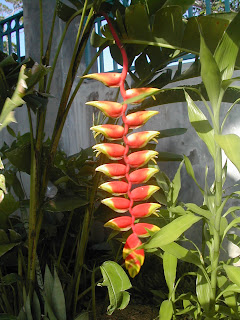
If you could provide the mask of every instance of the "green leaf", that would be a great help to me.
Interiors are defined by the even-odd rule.
[[[33,297],[32,307],[33,319],[36,320],[41,320],[41,312],[40,303],[37,295],[35,291],[34,290]]]
[[[25,305],[25,309],[27,317],[27,320],[33,320],[31,309],[31,306],[30,297],[28,294]]]
[[[73,319],[76,320],[89,320],[89,312],[84,312],[82,313],[75,318]]]
[[[210,220],[212,216],[210,211],[208,210],[203,209],[196,205],[197,204],[191,203],[187,203],[186,205],[187,209],[192,211],[197,214],[206,218],[209,220]]]
[[[198,269],[197,275],[196,288],[197,297],[199,302],[205,311],[209,311],[210,305],[211,296],[211,292],[212,290],[210,285],[206,279],[201,269]]]
[[[44,292],[47,300],[50,305],[51,307],[52,305],[52,298],[53,286],[54,280],[52,275],[49,269],[48,265],[46,265],[44,277]]]
[[[22,143],[11,146],[11,148],[5,152],[6,156],[11,163],[17,168],[21,171],[25,172],[29,174],[30,174],[31,160],[31,146],[30,141],[23,143]]]
[[[153,24],[153,32],[154,40],[169,45],[180,47],[182,42],[183,37],[184,25],[182,18],[182,14],[183,14],[181,6],[168,6],[158,10],[155,16]],[[142,39],[146,39],[143,36]]]
[[[178,154],[167,152],[158,152],[158,157],[157,161],[181,161],[183,160],[183,156]]]
[[[16,134],[13,129],[9,126],[7,126],[7,130],[10,135],[15,138],[16,138]]]
[[[2,189],[6,195],[7,192],[5,182],[5,176],[2,174],[0,174],[0,189]]]
[[[193,0],[167,0],[164,5],[164,7],[167,6],[181,6],[183,14],[191,5],[193,5],[195,1]]]
[[[145,9],[145,6],[140,3],[138,3],[138,4],[127,7],[125,11],[125,21],[127,32],[129,37],[133,39],[142,39],[151,40],[152,38],[149,21],[147,13]]]
[[[6,314],[0,314],[0,320],[18,320],[18,318],[14,316]]]
[[[2,229],[0,229],[0,257],[17,245],[20,243],[18,242],[10,242],[10,238],[9,240],[7,233]]]
[[[130,298],[129,292],[124,291],[131,288],[131,284],[127,275],[120,265],[112,261],[105,261],[100,267],[103,276],[104,282],[100,285],[107,286],[109,296],[110,304],[108,307],[107,312],[110,316],[116,309],[122,309],[126,307],[129,302]]]
[[[227,239],[237,246],[239,247],[240,245],[240,237],[235,234],[227,234]]]
[[[20,70],[20,71],[16,88],[13,94],[11,99],[7,98],[4,104],[0,117],[0,131],[11,122],[16,122],[13,111],[16,108],[24,104],[23,96],[25,95],[27,86],[25,81],[28,77],[24,74],[26,66],[22,66]]]
[[[230,289],[229,281],[228,280],[225,276],[221,275],[218,275],[217,280],[219,289],[220,289],[223,294],[225,301],[228,306],[234,310],[236,310],[235,311],[237,315],[237,304],[236,293],[227,291],[224,291]]]
[[[229,230],[236,225],[240,223],[240,217],[239,217],[237,218],[236,218],[229,223],[225,229],[223,234],[223,238],[224,238]]]
[[[198,222],[201,218],[196,216],[192,214],[188,214],[177,218],[161,229],[156,233],[152,237],[145,245],[144,247],[147,249],[161,247],[170,243],[178,239],[180,235],[190,228],[194,223]]]
[[[162,138],[175,136],[184,134],[185,132],[186,134],[187,128],[173,128],[171,129],[161,130],[159,136],[158,135],[157,139],[161,139]]]
[[[174,285],[176,277],[177,263],[177,257],[165,251],[163,255],[163,262],[164,274],[166,282],[168,287],[169,293],[169,297],[171,297],[172,292],[174,288]]]
[[[240,13],[238,13],[229,25],[226,30],[224,34],[215,51],[214,56],[215,59],[219,69],[222,74],[222,80],[230,79],[232,77],[234,69],[237,56],[239,51],[240,41],[240,36],[239,32],[240,26]]]
[[[19,207],[19,202],[15,200],[12,194],[6,194],[3,200],[0,204],[0,228],[5,229],[9,228],[9,224],[8,219],[10,215],[16,211]]]
[[[54,271],[54,276],[52,294],[52,305],[54,313],[56,316],[58,320],[66,320],[66,314],[65,299],[63,291],[60,280],[59,279],[55,268]]]
[[[203,194],[204,191],[203,190],[198,183],[196,179],[194,171],[191,163],[188,157],[184,155],[184,159],[186,170],[188,174],[194,181],[198,187],[202,194]]]
[[[240,147],[240,137],[234,134],[228,134],[226,135],[216,135],[214,136],[215,140],[217,143],[224,151],[229,160],[235,165],[239,172],[240,172],[240,151],[239,153]]]
[[[188,106],[188,114],[191,124],[194,128],[198,135],[204,142],[213,158],[214,158],[215,152],[215,147],[213,129],[205,116],[202,112],[196,105],[191,98],[187,92],[185,92],[186,99]]]
[[[211,52],[206,45],[205,41],[202,35],[200,34],[200,50],[201,72],[201,76],[210,100],[213,110],[218,111],[216,110],[219,97],[221,88],[221,74],[217,64]]]
[[[87,205],[89,201],[85,198],[85,199],[78,197],[71,196],[69,197],[63,197],[57,196],[57,197],[48,201],[44,206],[44,210],[52,212],[58,212],[71,211],[77,208]]]
[[[66,4],[59,0],[57,0],[56,8],[57,12],[57,16],[65,22],[67,22],[76,11],[76,10],[71,7],[67,6]]]
[[[166,245],[160,246],[161,249],[173,255],[178,259],[186,262],[191,263],[197,266],[201,266],[201,262],[198,256],[190,250],[187,249],[174,242],[171,243]]]
[[[3,285],[13,285],[11,284],[18,282],[16,281],[21,281],[22,278],[17,274],[15,273],[10,273],[4,276],[0,279],[0,284]]]
[[[104,44],[105,42],[110,41],[107,38],[103,37],[102,38],[99,34],[98,35],[94,29],[93,30],[91,34],[90,41],[90,42],[93,47],[97,48]]]
[[[172,319],[173,311],[173,307],[172,302],[168,300],[164,300],[161,304],[159,314],[159,319],[164,320],[170,320]]]
[[[223,264],[223,267],[226,272],[229,279],[235,284],[239,287],[240,287],[240,269],[239,267]]]
[[[180,191],[181,187],[181,177],[180,173],[183,163],[183,161],[182,161],[179,166],[179,167],[171,184],[171,189],[168,196],[168,199],[167,199],[170,204],[173,205],[177,202],[178,195]]]

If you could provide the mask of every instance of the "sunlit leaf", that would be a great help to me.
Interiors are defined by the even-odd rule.
[[[191,98],[187,92],[185,92],[186,99],[188,104],[188,113],[191,124],[194,128],[198,135],[204,142],[213,158],[214,158],[215,152],[215,146],[213,129],[209,122],[205,116],[202,112],[196,105]]]
[[[180,235],[190,228],[194,223],[198,222],[201,218],[196,216],[192,214],[188,214],[177,218],[165,226],[159,231],[154,235],[152,237],[144,246],[146,249],[155,248],[161,247],[170,243],[178,239]]]
[[[129,292],[124,291],[131,288],[131,284],[129,279],[127,275],[120,265],[112,261],[105,261],[100,267],[103,277],[104,281],[101,285],[106,287],[107,285],[110,303],[107,312],[110,316],[116,309],[124,309],[128,305],[130,298]]]
[[[170,320],[172,319],[173,311],[173,306],[172,301],[168,300],[164,300],[161,304],[159,314],[159,319]]]
[[[228,134],[226,135],[216,135],[214,136],[215,140],[219,146],[223,149],[226,155],[233,164],[235,165],[239,172],[240,172],[240,137],[234,134]]]

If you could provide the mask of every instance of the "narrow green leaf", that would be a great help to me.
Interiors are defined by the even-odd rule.
[[[198,299],[199,302],[205,311],[209,311],[210,307],[211,293],[211,287],[207,280],[206,279],[202,271],[202,270],[199,269],[197,273],[196,290],[197,295]]]
[[[60,280],[59,279],[55,268],[54,271],[54,276],[52,294],[52,304],[54,313],[56,316],[58,320],[66,320],[66,314],[65,299],[63,291]]]
[[[214,55],[214,57],[219,69],[222,74],[222,78],[223,80],[231,78],[234,70],[235,64],[239,49],[240,43],[240,36],[239,32],[240,26],[240,13],[238,13],[228,26],[226,30],[223,35],[223,36],[216,49]]]
[[[229,230],[236,225],[240,223],[240,217],[239,217],[237,218],[236,218],[229,223],[224,231],[223,235],[223,239],[224,238]]]
[[[218,286],[221,291],[222,291],[226,304],[231,308],[237,313],[237,304],[236,293],[232,292],[229,292],[228,290],[230,286],[229,283],[228,279],[224,276],[223,275],[219,275],[217,278]],[[227,291],[225,291],[226,289]]]
[[[216,113],[216,108],[217,106],[221,88],[221,74],[217,64],[211,52],[208,48],[203,37],[200,32],[200,50],[201,72],[201,76],[207,92],[213,109]]]
[[[235,284],[239,287],[240,287],[240,268],[236,266],[233,266],[224,264],[223,267],[226,272],[229,279]]]
[[[195,264],[193,265],[200,266],[201,264],[201,262],[198,256],[190,250],[187,249],[174,242],[171,243],[166,245],[160,246],[161,249],[175,256],[176,256],[177,259],[190,263]]]
[[[181,187],[181,176],[180,174],[183,163],[183,160],[180,164],[178,169],[172,182],[171,187],[171,193],[168,194],[171,195],[171,199],[168,199],[169,202],[170,200],[171,205],[174,205],[177,201],[178,195],[180,191]]]
[[[161,304],[159,314],[159,319],[162,320],[170,320],[172,319],[173,311],[173,307],[172,302],[168,300],[164,300]]]
[[[188,114],[191,124],[194,128],[198,135],[204,142],[213,158],[214,158],[215,153],[215,149],[214,136],[213,129],[209,122],[205,116],[202,112],[196,105],[191,98],[187,92],[185,92],[185,95],[188,106]]]
[[[29,295],[28,295],[26,300],[25,309],[26,310],[27,320],[33,320],[31,309],[31,304]]]
[[[210,211],[208,210],[203,209],[196,205],[197,204],[191,203],[187,203],[186,205],[187,209],[193,211],[193,212],[202,216],[208,219],[209,220],[210,220],[212,216]]]
[[[173,290],[176,277],[177,263],[177,257],[165,251],[163,255],[163,262],[164,274],[166,282],[168,287],[169,293],[169,297],[170,299]]]
[[[50,200],[44,205],[44,209],[47,211],[54,212],[58,212],[71,211],[82,206],[86,206],[84,205],[88,204],[88,200],[85,198],[69,196],[71,197],[60,197],[60,196]]]
[[[128,304],[130,297],[129,293],[125,291],[131,288],[131,284],[129,279],[127,275],[120,265],[112,261],[105,261],[100,267],[103,277],[104,281],[101,285],[106,287],[107,285],[110,303],[107,312],[110,316],[116,309],[122,309]]]
[[[166,137],[170,137],[184,134],[185,132],[186,134],[187,128],[170,128],[172,129],[161,130],[159,136],[158,135],[157,139],[161,139]]]
[[[239,172],[240,172],[240,151],[239,153],[240,147],[240,137],[234,134],[228,134],[226,135],[216,135],[214,136],[215,140],[217,143],[224,151],[229,160],[235,165]]]
[[[158,153],[158,157],[157,161],[181,161],[183,160],[183,156],[178,154],[167,152],[160,152]]]
[[[184,159],[186,170],[188,174],[194,181],[198,187],[202,194],[204,192],[203,190],[198,183],[196,179],[194,171],[191,163],[188,157],[184,155]]]
[[[32,311],[33,315],[33,319],[36,320],[41,320],[41,309],[39,300],[37,295],[35,291],[34,290],[33,296]]]
[[[44,277],[44,293],[51,307],[52,305],[52,300],[53,284],[54,280],[52,275],[49,269],[48,265],[46,265]]]
[[[172,6],[176,5],[177,6],[181,6],[183,14],[191,5],[193,5],[195,1],[193,0],[168,0],[166,1],[165,2],[164,7],[167,6]]]
[[[200,220],[201,218],[196,216],[192,214],[187,214],[176,219],[161,229],[146,243],[144,247],[147,249],[161,247],[170,243],[178,239],[180,235],[190,228],[193,224]]]
[[[16,138],[16,134],[13,129],[9,126],[7,126],[7,130],[10,135],[15,138]]]
[[[237,246],[240,247],[240,237],[235,234],[227,234],[227,239]]]

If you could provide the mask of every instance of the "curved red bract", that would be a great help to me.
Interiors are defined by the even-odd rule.
[[[139,223],[136,219],[143,218],[155,213],[160,206],[158,203],[143,203],[136,205],[136,201],[146,201],[150,196],[160,188],[154,185],[145,185],[132,189],[133,184],[142,184],[148,181],[159,170],[154,168],[140,168],[148,164],[149,160],[153,160],[157,157],[158,152],[151,150],[143,150],[132,152],[132,149],[140,149],[146,146],[150,140],[156,140],[155,137],[160,133],[156,131],[146,131],[129,134],[129,129],[134,129],[142,126],[152,117],[158,113],[157,111],[141,111],[126,115],[127,105],[109,101],[92,101],[87,103],[98,108],[107,116],[111,118],[122,118],[122,125],[105,124],[92,127],[91,130],[97,134],[101,134],[108,140],[118,140],[122,143],[101,143],[92,147],[100,153],[104,153],[110,160],[115,161],[114,163],[106,163],[96,168],[96,171],[100,171],[110,178],[115,179],[124,179],[121,181],[111,181],[101,184],[100,188],[116,197],[107,198],[102,200],[102,203],[118,213],[122,213],[129,212],[129,215],[114,218],[108,221],[104,226],[120,231],[127,231],[131,229],[132,233],[128,237],[124,246],[123,253],[123,257],[125,261],[125,265],[131,277],[135,277],[139,272],[144,260],[145,255],[142,243],[138,237],[146,237],[159,230],[159,227],[146,223]],[[132,98],[144,93],[153,94],[157,91],[155,88],[142,88],[125,90],[124,86],[128,68],[128,60],[125,50],[120,41],[107,16],[103,13],[108,23],[116,43],[120,50],[123,58],[123,68],[121,74],[111,73],[105,73],[89,75],[85,76],[102,82],[109,86],[119,86],[123,101]],[[144,99],[140,98],[139,101],[134,101],[138,103]]]

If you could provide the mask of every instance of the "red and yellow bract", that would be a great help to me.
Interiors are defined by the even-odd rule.
[[[125,265],[131,277],[135,277],[139,272],[144,261],[145,255],[142,243],[138,237],[147,237],[161,228],[150,223],[139,223],[136,219],[147,217],[156,213],[160,206],[159,204],[150,202],[136,205],[135,202],[144,201],[150,198],[154,192],[158,191],[159,187],[152,185],[143,185],[133,189],[131,185],[138,184],[142,184],[148,181],[159,170],[154,168],[139,168],[147,165],[150,160],[155,162],[158,152],[151,150],[143,150],[131,152],[132,149],[140,149],[145,147],[151,139],[156,141],[155,137],[160,133],[156,131],[146,131],[134,133],[128,135],[130,129],[138,128],[145,124],[150,118],[158,113],[157,111],[140,111],[126,115],[127,105],[115,102],[107,101],[93,101],[86,103],[98,108],[107,116],[114,119],[121,117],[123,125],[104,124],[92,127],[91,130],[97,133],[95,135],[101,134],[108,140],[120,140],[121,144],[117,143],[101,143],[92,147],[100,153],[103,153],[111,160],[116,162],[104,164],[95,169],[101,172],[113,179],[122,179],[122,181],[111,181],[101,184],[100,188],[117,197],[106,198],[101,202],[119,214],[128,212],[127,215],[114,218],[105,223],[105,226],[120,231],[133,231],[127,238],[123,251],[123,258],[125,261]],[[123,60],[123,69],[121,73],[104,73],[88,75],[83,77],[98,80],[108,86],[112,87],[119,86],[123,101],[136,97],[145,93],[149,96],[155,93],[159,89],[151,88],[137,88],[125,90],[124,85],[128,69],[128,61],[125,50],[120,41],[107,16],[104,15],[108,23],[114,38],[122,54]],[[144,99],[142,96],[133,103],[140,103]]]

